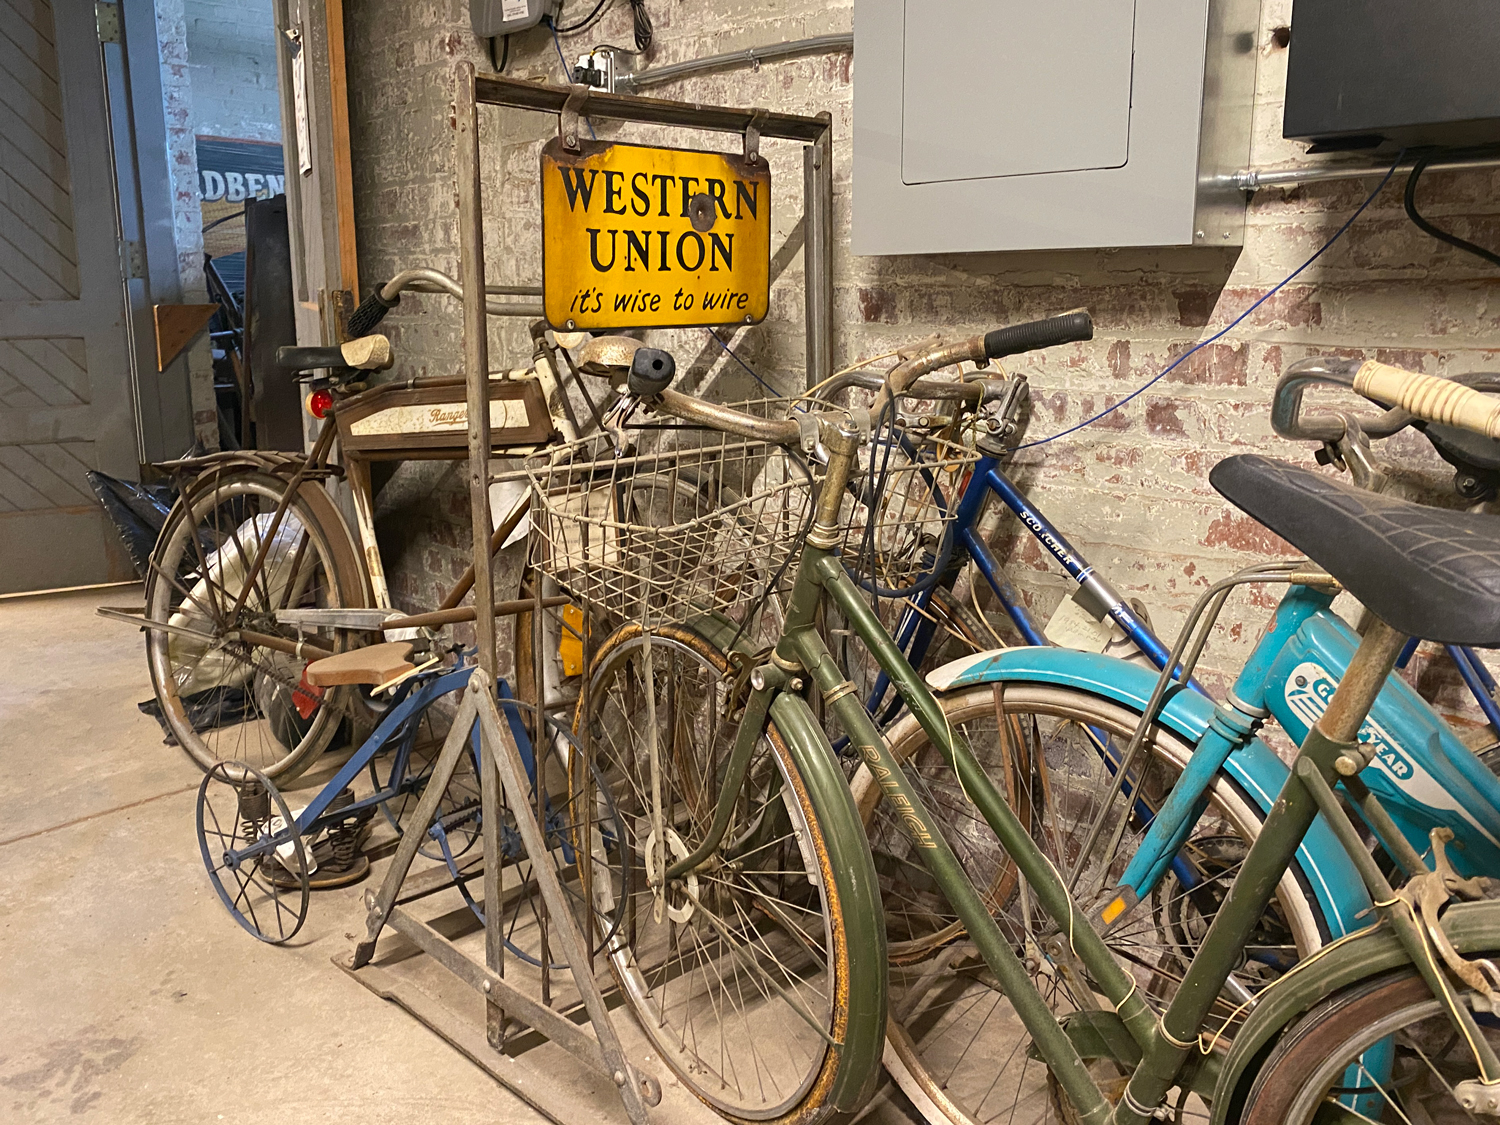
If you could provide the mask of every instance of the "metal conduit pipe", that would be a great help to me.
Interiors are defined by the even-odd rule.
[[[711,70],[739,66],[753,66],[763,62],[805,54],[828,53],[853,49],[854,39],[852,32],[818,36],[671,64],[646,70],[639,73],[616,75],[614,92],[631,93],[644,87],[668,82]]]
[[[1264,188],[1291,188],[1302,184],[1379,176],[1383,176],[1390,170],[1391,164],[1371,165],[1334,164],[1280,169],[1245,169],[1223,178],[1234,187],[1249,193]],[[1474,157],[1467,157],[1445,160],[1440,157],[1432,160],[1427,166],[1428,170],[1478,168],[1500,166],[1500,154]],[[1397,168],[1398,172],[1410,169],[1415,162],[1414,158],[1402,162]]]

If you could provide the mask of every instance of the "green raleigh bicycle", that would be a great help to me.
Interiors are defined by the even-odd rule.
[[[825,409],[773,420],[671,391],[671,355],[617,339],[587,344],[580,367],[610,376],[624,393],[611,414],[617,436],[639,409],[743,440],[734,474],[695,470],[696,509],[641,525],[619,517],[610,500],[638,457],[591,460],[558,450],[533,477],[539,565],[574,596],[630,621],[601,644],[583,681],[569,771],[581,881],[622,993],[655,1047],[688,1089],[732,1121],[812,1122],[861,1107],[883,1060],[923,1079],[907,1089],[931,1120],[1041,1119],[1140,1125],[1153,1118],[1267,1125],[1339,1119],[1426,1125],[1500,1115],[1499,903],[1486,900],[1491,881],[1454,874],[1435,830],[1428,864],[1407,844],[1383,867],[1343,808],[1347,800],[1385,842],[1403,839],[1358,776],[1375,750],[1357,735],[1408,634],[1479,647],[1500,645],[1500,520],[1409,504],[1255,455],[1229,458],[1210,477],[1221,494],[1309,555],[1296,581],[1351,591],[1372,615],[1338,689],[1302,744],[1286,784],[1265,814],[1227,782],[1209,785],[1178,853],[1217,877],[1166,888],[1135,906],[1136,924],[1099,933],[1074,892],[1081,874],[1119,875],[1142,834],[1140,807],[1158,807],[1192,752],[1166,726],[1084,690],[1021,684],[939,698],[906,662],[866,599],[859,560],[881,551],[883,498],[869,489],[881,448],[867,444],[924,374],[1059,343],[1056,321],[1039,321],[924,350],[893,367],[869,411]],[[1457,384],[1375,363],[1328,361],[1319,377],[1432,422],[1500,438],[1500,403]],[[1295,851],[1316,820],[1333,831],[1376,905],[1378,924],[1323,945],[1293,870]],[[886,733],[879,729],[821,635],[825,602],[871,652],[911,714]],[[929,433],[946,446],[935,462],[912,461],[911,480],[963,474],[961,441]],[[861,762],[855,799],[828,731],[845,735]],[[930,1003],[958,981],[965,1007]],[[670,455],[654,454],[648,471],[670,478]],[[1124,810],[1103,834],[1100,802]]]

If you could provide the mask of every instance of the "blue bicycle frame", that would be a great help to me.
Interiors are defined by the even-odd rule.
[[[972,559],[1026,643],[1041,646],[1049,645],[977,527],[988,496],[993,493],[1079,585],[1083,603],[1100,617],[1109,616],[1125,634],[1158,668],[1165,667],[1170,651],[1098,572],[1085,560],[1039,510],[1030,504],[1004,472],[997,457],[985,455],[976,462],[958,502],[950,532],[955,538],[955,561],[966,555]],[[895,640],[915,668],[920,666],[937,627],[929,608],[938,586],[934,583],[913,597],[896,630]],[[891,687],[887,676],[881,672],[866,702],[871,715],[879,712]],[[886,722],[893,714],[879,716]]]

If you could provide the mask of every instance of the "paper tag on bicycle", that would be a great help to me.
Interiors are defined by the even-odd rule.
[[[287,871],[293,874],[297,874],[296,857],[296,841],[288,840],[274,848],[275,857]],[[266,828],[262,830],[262,837],[275,835],[286,829],[288,823],[278,814],[272,818]],[[308,873],[313,873],[318,867],[311,848],[304,846],[304,852]],[[305,811],[304,806],[290,810],[293,821]]]
[[[577,153],[568,150],[554,137],[541,152],[544,305],[547,322],[556,330],[708,326],[757,323],[765,317],[769,304],[770,174],[764,157],[749,165],[738,155],[581,140]]]
[[[1126,639],[1123,633],[1111,619],[1097,620],[1070,595],[1064,598],[1043,630],[1045,636],[1054,645],[1079,651],[1102,652],[1113,642]]]

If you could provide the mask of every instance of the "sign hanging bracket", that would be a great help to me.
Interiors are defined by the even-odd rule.
[[[763,125],[769,115],[769,111],[762,108],[755,108],[750,111],[750,120],[744,131],[744,142],[743,157],[746,164],[752,166],[759,162],[759,144]]]
[[[585,84],[573,84],[562,108],[559,112],[559,134],[563,148],[573,152],[581,152],[580,139],[580,117],[586,109],[592,88]]]

